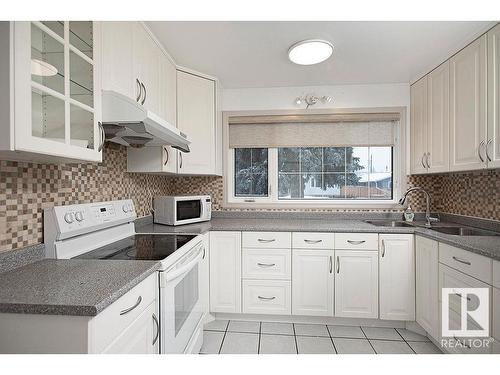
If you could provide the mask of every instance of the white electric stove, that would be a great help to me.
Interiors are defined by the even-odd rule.
[[[44,211],[44,235],[46,251],[46,257],[60,259],[88,259],[138,261],[160,261],[159,279],[160,353],[181,353],[198,352],[202,342],[201,332],[204,315],[200,292],[201,272],[200,262],[205,258],[206,250],[201,236],[182,234],[136,234],[134,221],[137,217],[132,199],[116,201],[60,206],[49,208]]]

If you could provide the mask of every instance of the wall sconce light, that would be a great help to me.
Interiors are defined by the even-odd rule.
[[[295,100],[295,104],[297,105],[301,105],[303,103],[307,104],[306,105],[306,109],[310,107],[312,105],[314,105],[319,102],[326,103],[332,102],[332,98],[329,96],[320,96],[320,97],[313,94],[306,94],[306,95],[299,97],[298,96]]]

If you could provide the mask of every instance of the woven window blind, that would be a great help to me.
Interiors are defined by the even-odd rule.
[[[394,129],[399,120],[399,114],[385,113],[383,114],[347,114],[325,115],[295,115],[273,116],[233,117],[229,118],[229,148],[264,148],[287,147],[334,147],[357,146],[394,146]]]

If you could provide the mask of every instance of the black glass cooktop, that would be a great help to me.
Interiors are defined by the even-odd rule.
[[[127,260],[162,260],[166,258],[192,239],[196,237],[195,235],[163,234],[136,234],[136,235],[125,238],[76,257],[78,259],[96,259]]]

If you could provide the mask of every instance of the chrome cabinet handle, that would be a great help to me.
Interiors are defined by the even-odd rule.
[[[485,148],[486,152],[487,159],[488,159],[491,163],[492,159],[489,154],[489,147],[493,140],[494,139],[489,139],[487,143]]]
[[[183,163],[183,159],[182,152],[179,152],[180,159],[179,162],[179,168],[182,169]]]
[[[147,95],[147,91],[145,86],[141,81],[141,85],[144,90],[144,96],[141,102],[141,103],[143,106],[146,100]]]
[[[431,167],[429,161],[430,156],[430,152],[429,151],[426,155],[426,164],[428,169],[432,168]]]
[[[205,259],[206,253],[206,249],[203,245],[203,254],[202,259]]]
[[[329,256],[329,273],[332,274],[333,270],[333,261],[332,256]]]
[[[424,158],[426,154],[424,152],[423,156],[422,154],[421,163],[424,169],[425,169],[427,168],[425,164],[424,163]]]
[[[273,267],[277,264],[273,263],[258,263],[256,264],[260,267]]]
[[[100,135],[100,140],[99,144],[98,149],[97,151],[100,152],[102,151],[105,139],[105,134],[104,129],[101,122],[98,122],[99,133]]]
[[[482,161],[480,162],[484,162],[485,161],[481,154],[481,148],[484,144],[485,142],[483,141],[485,140],[481,141],[478,147],[478,153],[479,159]]]
[[[132,306],[128,308],[121,311],[120,314],[120,315],[124,315],[132,311],[139,306],[142,300],[142,298],[143,297],[139,296],[135,304]]]
[[[460,263],[465,264],[470,266],[471,264],[471,262],[464,260],[461,259],[456,257],[456,256],[451,257],[456,261]]]
[[[471,346],[465,342],[462,343],[455,335],[453,337],[455,341],[459,343],[464,345],[466,348],[471,349]]]
[[[463,298],[461,294],[459,293],[453,293],[460,298]],[[465,297],[466,300],[470,302],[471,300],[471,298],[469,297]]]
[[[362,244],[366,242],[365,240],[353,241],[355,240],[347,240],[348,243],[354,245],[358,245]]]
[[[382,251],[381,255],[382,259],[385,255],[385,241],[383,238],[381,242],[382,247]]]
[[[314,244],[321,243],[322,241],[321,239],[317,240],[314,240],[304,239],[304,243],[305,242],[309,244]]]
[[[138,78],[136,78],[136,84],[138,88],[139,89],[135,91],[139,93],[138,94],[136,98],[136,101],[139,102],[142,96],[142,89],[141,84]]]
[[[265,243],[271,243],[276,241],[276,239],[264,239],[260,238],[259,237],[258,242]]]
[[[157,318],[155,314],[153,312],[152,317],[152,318],[155,324],[156,328],[156,333],[152,343],[153,347],[155,345],[159,337],[160,330],[159,329],[159,323]]]
[[[261,300],[274,300],[276,297],[275,296],[271,297],[267,297],[259,296],[257,297]]]
[[[167,147],[163,147],[163,148],[165,152],[166,160],[165,158],[164,166],[166,166],[169,160],[169,153]]]
[[[338,275],[340,271],[340,263],[339,256],[337,256],[336,258],[337,264],[337,266],[336,269]]]

